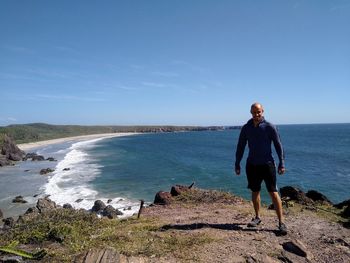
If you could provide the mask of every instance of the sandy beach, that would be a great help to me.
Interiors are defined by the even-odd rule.
[[[79,136],[67,137],[49,140],[35,142],[29,143],[19,144],[17,145],[21,150],[26,151],[39,147],[48,145],[60,143],[72,141],[78,141],[76,140],[82,141],[100,138],[108,138],[124,136],[135,135],[140,133],[105,133],[103,134],[99,134],[83,135]]]

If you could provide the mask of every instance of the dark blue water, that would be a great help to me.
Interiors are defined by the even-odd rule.
[[[28,206],[33,206],[38,198],[46,195],[59,204],[69,203],[78,208],[90,209],[96,199],[100,199],[106,202],[109,198],[114,208],[132,207],[124,213],[127,217],[137,211],[139,204],[138,199],[144,199],[148,202],[152,202],[155,195],[159,190],[170,191],[171,186],[175,184],[189,185],[194,181],[196,186],[201,188],[228,191],[250,200],[250,191],[246,188],[247,184],[245,173],[238,177],[233,173],[236,145],[240,130],[229,130],[227,131],[190,132],[146,134],[85,141],[80,142],[76,141],[44,146],[36,150],[40,154],[54,157],[58,162],[23,162],[11,167],[3,167],[0,171],[0,207],[7,216],[17,215],[24,212]],[[332,201],[336,203],[350,198],[350,124],[326,124],[322,125],[290,125],[278,126],[286,157],[286,174],[278,177],[278,188],[289,185],[298,187],[305,191],[312,189],[322,192]],[[17,195],[23,195],[28,204],[14,204],[10,201]],[[53,173],[43,177],[39,173],[40,169],[48,167],[55,169]],[[262,198],[265,203],[270,202],[263,184],[262,189]],[[247,159],[247,148],[243,160]],[[240,166],[245,166],[245,160]],[[82,202],[75,201],[83,198]],[[69,172],[63,169],[70,168]]]
[[[197,187],[228,191],[250,199],[250,191],[246,188],[247,182],[244,172],[241,176],[234,175],[233,170],[234,157],[239,130],[222,131],[145,134],[134,136],[107,139],[97,142],[95,146],[87,150],[89,154],[95,157],[101,170],[100,176],[96,177],[91,183],[92,187],[102,195],[108,195],[112,193],[132,199],[144,199],[152,201],[156,192],[160,190],[169,191],[172,184],[180,184],[189,185],[194,181]],[[350,124],[325,124],[323,125],[284,125],[278,126],[286,157],[286,174],[278,177],[278,187],[289,185],[296,186],[305,191],[312,189],[322,192],[334,202],[339,202],[350,198]],[[267,201],[267,193],[263,186],[263,200]],[[242,166],[246,165],[244,160]]]

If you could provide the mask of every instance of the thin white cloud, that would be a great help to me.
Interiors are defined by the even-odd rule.
[[[153,75],[155,75],[163,77],[178,77],[179,75],[178,73],[172,72],[167,72],[155,71],[150,73]]]
[[[34,95],[32,98],[40,99],[57,100],[73,100],[77,101],[94,102],[102,102],[107,100],[102,98],[83,97],[74,96],[66,95],[56,95],[40,94],[36,94],[38,95]]]
[[[21,53],[31,54],[35,53],[34,50],[33,50],[29,48],[18,46],[13,46],[3,45],[2,48],[12,52]]]
[[[210,69],[199,66],[193,64],[183,60],[174,60],[170,63],[174,65],[179,65],[184,66],[194,71],[202,73],[208,72],[209,70]]]

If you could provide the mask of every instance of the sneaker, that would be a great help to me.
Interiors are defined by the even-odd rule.
[[[279,223],[279,228],[278,226],[279,234],[282,235],[286,235],[287,233],[287,228],[285,224],[283,223]]]
[[[247,226],[250,227],[255,227],[261,223],[261,219],[258,217],[254,218],[253,218],[251,222],[249,222]]]

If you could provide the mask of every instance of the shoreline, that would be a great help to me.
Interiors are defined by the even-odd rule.
[[[88,140],[101,138],[101,139],[117,137],[118,137],[141,134],[142,133],[128,132],[124,132],[120,133],[109,133],[97,134],[85,135],[66,137],[60,138],[29,143],[17,144],[17,145],[21,150],[26,151],[36,148],[46,146],[53,144],[63,143],[71,141],[84,141]]]

